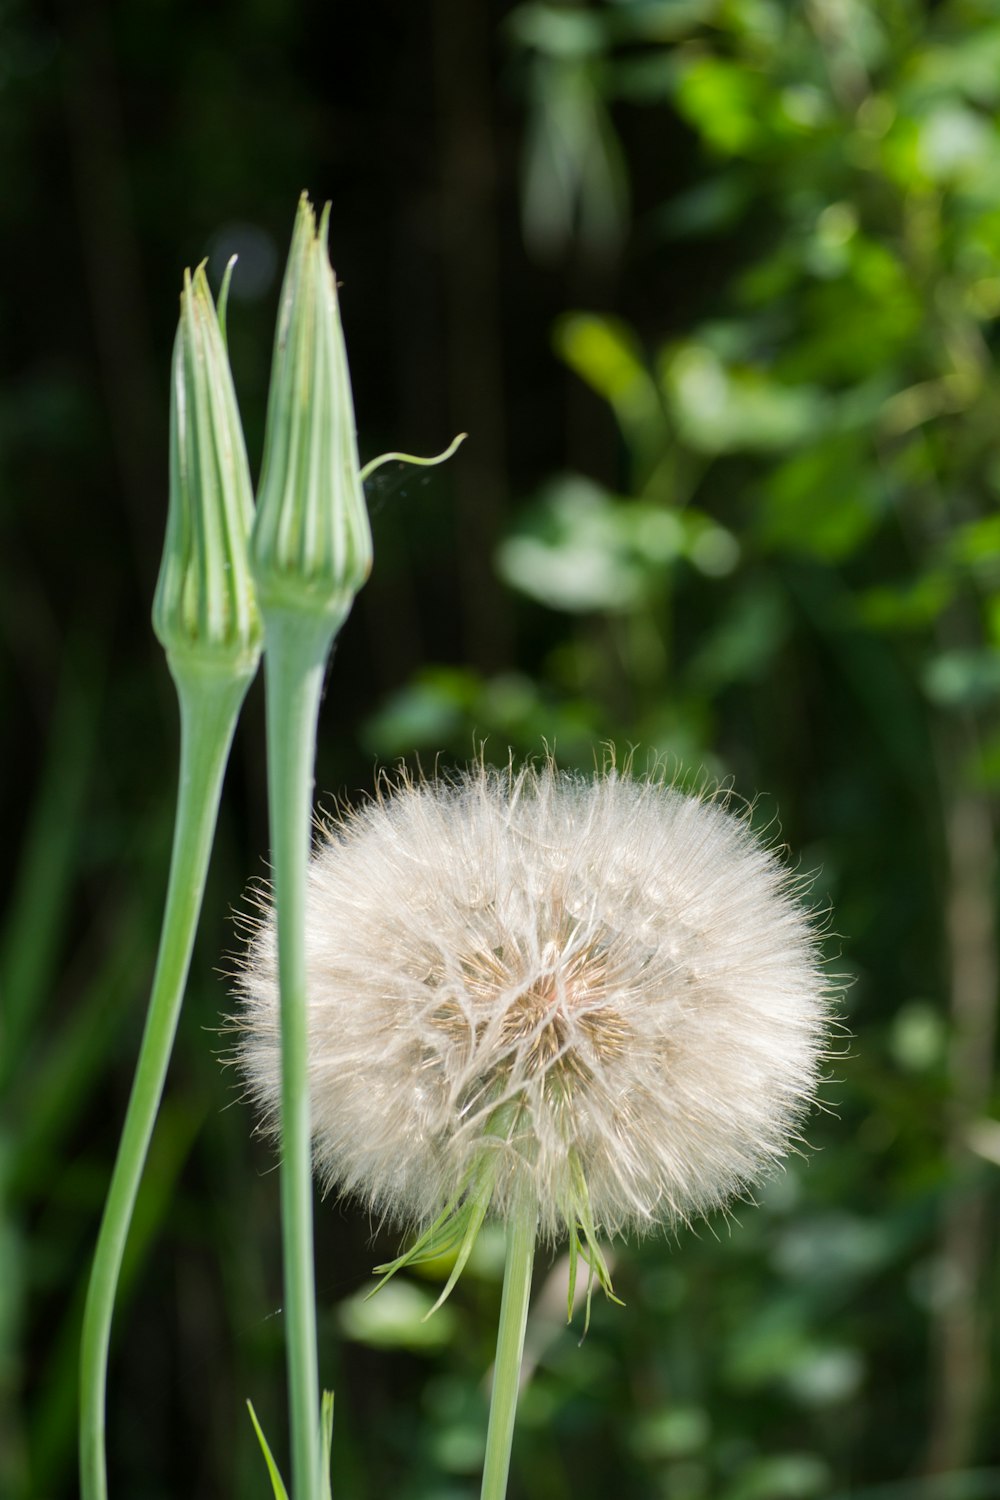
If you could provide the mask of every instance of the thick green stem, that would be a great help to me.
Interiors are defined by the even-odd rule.
[[[281,1120],[281,1200],[286,1338],[292,1457],[292,1494],[295,1500],[320,1500],[319,1394],[313,1239],[313,1198],[305,956],[305,898],[310,836],[316,728],[324,670],[334,631],[329,619],[274,608],[265,610],[268,767],[272,867],[277,923],[282,1065]]]
[[[115,1296],[135,1202],[161,1098],[185,988],[215,830],[221,787],[236,722],[253,670],[235,678],[231,669],[173,665],[180,703],[181,737],[179,790],[168,889],[158,956],[140,1053],[98,1239],[85,1304],[80,1363],[80,1471],[82,1500],[106,1500],[105,1415],[108,1355]]]
[[[504,1500],[507,1485],[531,1282],[537,1223],[533,1215],[522,1213],[514,1216],[508,1225],[506,1257],[481,1495],[482,1500]]]

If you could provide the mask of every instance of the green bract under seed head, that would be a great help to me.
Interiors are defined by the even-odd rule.
[[[282,292],[269,396],[264,455],[253,541],[253,562],[262,606],[343,619],[370,572],[373,549],[359,468],[352,394],[334,279],[327,248],[329,205],[324,209],[318,229],[313,208],[304,194],[300,200]]]
[[[169,507],[164,551],[153,607],[153,628],[173,662],[186,661],[253,671],[260,653],[262,630],[249,561],[249,535],[253,520],[252,490],[240,416],[220,322],[203,267],[185,273],[179,325],[174,346],[171,395]]]

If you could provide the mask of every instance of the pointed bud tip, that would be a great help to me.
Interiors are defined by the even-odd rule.
[[[360,477],[349,370],[327,246],[330,204],[324,206],[317,229],[315,212],[307,194],[300,196],[282,291],[271,378],[257,519],[253,537],[253,561],[262,608],[277,607],[342,619],[371,570],[371,536]]]
[[[173,660],[230,666],[239,673],[255,668],[262,632],[250,568],[248,539],[253,515],[252,492],[243,434],[222,330],[207,278],[206,260],[193,269],[184,269],[178,331],[174,347],[170,426],[170,489],[166,539],[153,609],[154,630]]]

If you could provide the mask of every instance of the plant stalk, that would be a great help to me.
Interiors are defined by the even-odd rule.
[[[506,1257],[481,1495],[482,1500],[503,1500],[506,1494],[530,1292],[536,1233],[535,1216],[517,1212],[508,1224]]]
[[[172,662],[180,705],[180,764],[178,797],[168,887],[158,955],[138,1061],[96,1247],[85,1304],[80,1359],[79,1457],[82,1500],[107,1500],[105,1440],[107,1369],[115,1297],[136,1199],[160,1103],[186,985],[214,835],[223,779],[235,726],[253,671],[234,676],[233,669]]]
[[[265,609],[268,781],[273,877],[277,925],[282,1069],[281,1112],[281,1201],[286,1339],[292,1459],[292,1494],[295,1500],[319,1500],[321,1489],[319,1430],[320,1399],[315,1306],[312,1175],[305,947],[305,907],[317,722],[326,661],[338,620],[279,608]]]

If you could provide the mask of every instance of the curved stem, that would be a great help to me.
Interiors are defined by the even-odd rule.
[[[481,1495],[481,1500],[505,1500],[530,1292],[536,1233],[535,1217],[517,1213],[508,1225],[506,1257]]]
[[[320,1494],[319,1393],[313,1239],[313,1198],[305,961],[305,905],[317,720],[325,665],[335,627],[329,620],[276,608],[265,611],[268,781],[273,878],[277,919],[282,1071],[281,1112],[281,1201],[285,1315],[292,1457],[292,1494],[295,1500],[317,1500]]]
[[[239,711],[253,672],[234,678],[232,670],[174,666],[180,705],[181,737],[179,789],[168,888],[158,956],[136,1071],[98,1238],[85,1304],[80,1361],[80,1475],[82,1500],[106,1500],[105,1412],[108,1356],[115,1297],[133,1211],[160,1102],[185,989],[213,840],[224,773]]]

